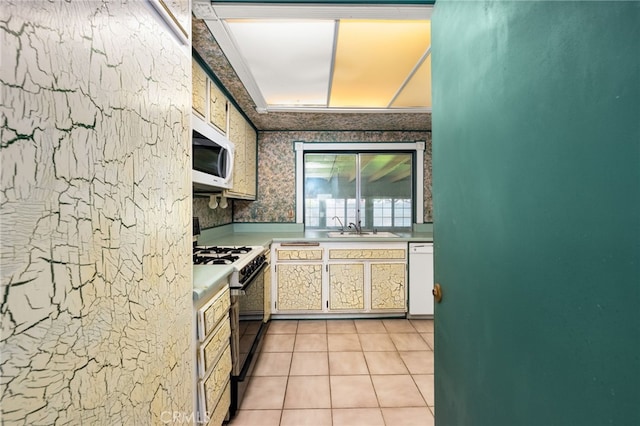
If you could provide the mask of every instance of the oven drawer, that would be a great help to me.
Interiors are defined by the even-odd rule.
[[[231,357],[229,345],[227,346],[223,354],[216,364],[208,377],[203,380],[199,380],[200,391],[199,393],[201,412],[212,414],[217,406],[222,403],[221,396],[223,396],[230,380],[231,366]],[[226,409],[229,409],[229,404],[226,404]]]
[[[231,331],[229,316],[225,315],[220,322],[218,326],[207,341],[199,346],[199,357],[198,368],[199,378],[204,378],[215,364],[223,350],[229,346],[229,342]]]
[[[225,316],[226,316],[230,306],[230,290],[226,285],[225,288],[217,294],[206,304],[198,310],[198,337],[200,342],[203,342],[209,334],[213,331],[220,320]]]

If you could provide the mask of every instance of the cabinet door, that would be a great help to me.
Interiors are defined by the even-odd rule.
[[[271,314],[271,296],[272,292],[271,283],[271,270],[270,265],[265,269],[264,274],[264,321],[267,322],[270,320]],[[266,254],[266,260],[268,264],[271,265],[271,253],[269,250]]]
[[[335,264],[329,264],[328,268],[329,272],[329,310],[364,310],[364,263],[337,263]]]
[[[256,133],[252,126],[246,121],[245,140],[245,153],[246,193],[248,198],[255,199],[256,193],[256,188],[257,176],[256,172],[257,166],[257,153],[256,148],[257,146]]]
[[[238,199],[255,200],[256,196],[257,168],[257,155],[256,151],[257,143],[257,135],[255,130],[233,104],[227,102],[228,118],[229,122],[228,129],[228,138],[234,144],[235,150],[232,189],[224,191],[224,195],[228,197]]]
[[[245,120],[238,110],[233,106],[229,104],[229,140],[235,145],[235,152],[233,176],[233,187],[232,192],[235,194],[243,194],[246,190],[246,179],[245,136]]]
[[[207,76],[205,72],[196,61],[192,59],[192,109],[203,117],[206,117],[207,82]]]
[[[225,135],[227,132],[227,101],[224,95],[217,85],[210,81],[209,100],[209,122]]]
[[[371,310],[399,310],[406,311],[406,265],[403,263],[375,263],[371,265]]]
[[[294,310],[303,310],[308,311],[313,310],[322,311],[322,264],[277,264],[277,302],[276,309],[279,311]]]

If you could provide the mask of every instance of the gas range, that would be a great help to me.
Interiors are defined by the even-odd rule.
[[[261,270],[261,266],[266,262],[265,248],[261,246],[218,246],[194,245],[193,250],[193,261],[194,265],[231,265],[234,269],[230,279],[230,287],[233,289],[240,289],[247,283]]]
[[[205,269],[205,273],[208,268],[220,268],[215,265],[227,265],[234,269],[229,276],[230,298],[230,306],[229,317],[231,332],[231,352],[232,366],[230,382],[230,404],[229,413],[232,418],[240,405],[247,386],[247,375],[255,363],[263,338],[268,328],[268,317],[265,323],[265,286],[264,271],[268,264],[266,256],[268,250],[261,246],[226,246],[198,245],[197,241],[201,231],[198,217],[193,217],[193,264]],[[205,391],[199,390],[199,394]]]

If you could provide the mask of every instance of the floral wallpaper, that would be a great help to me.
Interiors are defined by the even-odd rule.
[[[219,207],[215,209],[210,209],[208,205],[209,201],[209,197],[202,197],[195,195],[193,199],[193,216],[199,218],[200,225],[202,229],[205,229],[228,224],[232,223],[232,216],[233,202],[229,200],[227,209],[223,209]]]
[[[179,44],[154,9],[144,2],[5,0],[0,3],[0,42],[2,47],[0,123],[1,184],[0,199],[1,249],[0,348],[0,420],[5,425],[95,424],[145,425],[166,423],[175,414],[193,413],[192,282],[190,223],[191,214],[190,107],[191,52],[188,46]]]
[[[298,141],[311,142],[402,142],[422,140],[426,141],[426,146],[424,160],[424,180],[423,187],[425,203],[425,222],[432,222],[431,161],[431,132],[378,131],[296,131],[288,132],[271,131],[258,133],[258,192],[256,201],[234,201],[233,222],[295,222],[295,205],[296,201],[295,186],[295,159],[294,142]]]

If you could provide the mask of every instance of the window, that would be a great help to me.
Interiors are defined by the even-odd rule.
[[[404,198],[398,199],[387,198],[383,199],[373,199],[373,223],[374,227],[410,227],[412,222],[411,218],[412,207],[410,198]]]
[[[304,178],[304,210],[305,224],[307,228],[321,228],[346,227],[351,223],[361,225],[363,229],[381,229],[410,228],[413,222],[413,153],[407,152],[384,152],[341,153],[337,152],[308,152],[303,155]]]
[[[411,203],[411,199],[395,199],[394,202],[394,226],[402,227],[406,227],[411,226],[411,214],[412,208]]]
[[[385,199],[374,199],[373,202],[374,209],[373,213],[374,217],[373,225],[380,227],[388,227],[392,226],[392,199],[387,198]]]
[[[345,199],[327,199],[325,202],[326,217],[331,217],[332,218],[339,217],[344,223],[345,217]],[[339,224],[333,219],[336,222],[329,225],[330,226],[336,226]]]
[[[343,143],[295,142],[296,162],[296,222],[310,228],[323,229],[340,227],[340,222],[346,225],[360,221],[363,229],[382,228],[410,228],[415,223],[424,223],[424,193],[423,186],[425,141],[410,142],[374,143]],[[386,226],[373,225],[382,221]]]
[[[305,214],[305,223],[309,224],[310,227],[318,227],[320,224],[320,205],[319,200],[311,198],[305,200],[305,207],[306,205]]]

